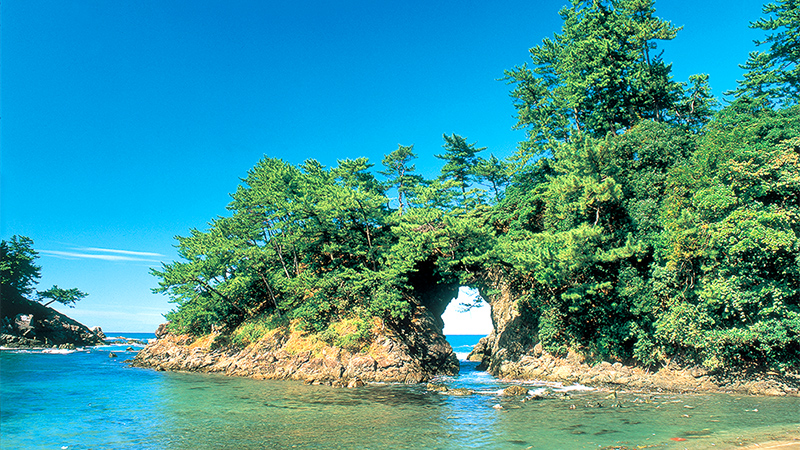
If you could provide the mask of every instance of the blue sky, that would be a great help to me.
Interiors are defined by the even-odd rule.
[[[39,287],[76,287],[90,294],[73,309],[59,308],[81,322],[110,331],[152,331],[171,307],[166,297],[149,292],[157,284],[148,269],[176,258],[173,237],[225,214],[230,192],[264,154],[298,164],[309,157],[331,166],[339,159],[367,156],[375,163],[398,146],[415,144],[420,172],[431,177],[438,173],[443,133],[457,133],[502,158],[511,155],[524,133],[512,129],[514,111],[502,72],[528,61],[528,50],[561,28],[557,12],[566,0],[480,2],[465,0],[391,2],[365,1],[209,1],[3,0],[0,69],[0,237],[30,236],[39,252],[43,275]],[[743,64],[761,33],[746,26],[761,15],[761,2],[738,0],[658,0],[656,14],[684,28],[673,42],[660,44],[678,82],[695,73],[708,73],[716,96],[735,87]],[[463,333],[483,328],[467,320],[458,330]]]

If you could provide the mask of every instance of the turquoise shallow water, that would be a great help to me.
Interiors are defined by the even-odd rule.
[[[367,448],[431,448],[558,449],[624,446],[631,448],[734,448],[742,443],[800,435],[800,398],[747,397],[724,395],[621,395],[616,399],[607,399],[608,393],[535,383],[524,384],[533,391],[548,391],[553,398],[527,402],[499,397],[498,392],[508,385],[474,369],[474,364],[462,360],[462,374],[438,380],[451,387],[468,387],[479,394],[460,398],[426,391],[424,385],[373,385],[351,390],[289,382],[260,381],[203,374],[167,373],[129,367],[123,361],[132,357],[141,344],[126,352],[126,344],[58,354],[7,350],[0,352],[0,448],[104,449],[109,448],[158,449]],[[462,359],[479,337],[448,337]],[[109,358],[110,350],[118,354],[118,358]]]

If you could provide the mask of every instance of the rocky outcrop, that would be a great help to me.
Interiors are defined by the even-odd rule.
[[[796,396],[800,395],[800,376],[789,374],[781,374],[772,372],[739,370],[726,373],[710,373],[701,367],[683,367],[673,364],[651,371],[641,367],[625,365],[619,362],[612,363],[605,361],[587,363],[582,356],[571,352],[565,357],[556,357],[541,349],[541,345],[536,345],[533,354],[523,356],[517,361],[505,361],[497,367],[497,376],[504,379],[515,380],[535,380],[559,382],[566,384],[579,384],[616,390],[628,390],[642,392],[724,392],[757,395],[791,395]]]
[[[4,295],[2,301],[2,324],[0,324],[0,346],[15,347],[89,346],[102,344],[104,336],[99,327],[91,329],[82,324],[51,308],[24,298]]]
[[[412,319],[400,327],[385,326],[374,332],[372,342],[364,351],[350,351],[328,345],[315,336],[288,328],[275,329],[255,343],[243,348],[229,344],[225,335],[213,334],[200,339],[166,333],[160,326],[159,338],[137,354],[131,365],[164,370],[210,372],[261,379],[291,379],[323,384],[343,384],[342,380],[361,380],[365,382],[386,382],[417,383],[426,381],[437,375],[455,375],[460,367],[457,358],[441,332],[441,328],[426,307],[418,306]]]
[[[538,380],[609,388],[651,392],[663,391],[674,392],[732,392],[757,395],[800,395],[800,377],[796,374],[782,374],[755,369],[751,370],[741,369],[724,373],[711,373],[699,367],[682,367],[674,363],[656,370],[607,361],[587,362],[583,356],[572,352],[562,358],[544,351],[537,338],[537,333],[517,308],[516,295],[500,274],[490,274],[485,278],[483,290],[496,294],[483,297],[490,303],[494,330],[475,346],[467,359],[480,363],[479,368],[486,370],[496,377],[509,380]]]
[[[485,370],[497,376],[500,372],[500,367],[507,361],[518,361],[522,356],[531,353],[536,342],[537,331],[530,327],[531,321],[525,319],[517,307],[516,296],[501,273],[493,272],[486,275],[482,291],[496,293],[492,295],[482,295],[490,305],[493,330],[488,336],[480,340],[468,357],[469,360],[480,362],[479,368]]]

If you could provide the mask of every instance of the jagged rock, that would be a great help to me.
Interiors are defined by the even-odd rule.
[[[0,296],[0,312],[2,312],[2,335],[0,335],[0,345],[19,347],[43,347],[60,346],[64,344],[71,344],[77,347],[82,346],[103,344],[103,340],[94,332],[84,325],[66,316],[51,308],[15,295],[10,294]]]
[[[117,356],[117,354],[113,352],[109,352],[109,358],[116,358]]]
[[[30,339],[34,339],[36,336],[35,324],[33,320],[33,314],[17,314],[14,321],[14,327],[17,331],[18,335],[25,338]]]
[[[102,330],[101,327],[97,326],[95,327],[90,328],[91,332],[96,335],[99,339],[104,340],[106,339],[106,336]]]
[[[351,379],[350,379],[347,385],[347,388],[355,388],[364,386],[365,384],[360,378],[356,377],[355,377]]]
[[[507,362],[515,362],[525,355],[531,353],[536,343],[532,340],[532,336],[537,336],[537,330],[521,316],[517,307],[517,297],[512,290],[501,273],[489,272],[483,275],[483,282],[488,286],[487,292],[495,292],[495,294],[485,294],[484,297],[490,305],[492,321],[494,328],[492,332],[480,342],[467,358],[472,361],[480,361],[478,369],[488,371],[496,376],[503,371],[499,368]]]
[[[233,347],[222,335],[216,334],[199,339],[189,336],[178,336],[167,333],[141,350],[134,359],[132,365],[160,370],[177,370],[213,372],[264,379],[292,379],[331,384],[336,380],[348,380],[357,379],[361,382],[386,382],[417,383],[426,381],[437,375],[456,375],[459,368],[457,357],[443,335],[437,321],[425,306],[418,305],[409,322],[394,326],[384,323],[364,352],[354,352],[329,346],[300,331],[286,328],[274,330],[257,343],[244,348]],[[166,330],[166,326],[159,326],[160,331]]]
[[[169,334],[168,327],[169,323],[163,323],[159,325],[155,331],[155,335],[157,339],[161,339]]]
[[[425,388],[429,391],[445,392],[449,390],[448,389],[447,386],[442,385],[438,384],[428,383]]]
[[[479,362],[488,361],[491,356],[491,349],[489,346],[490,340],[488,336],[479,340],[467,357],[467,361]]]
[[[502,395],[507,396],[527,396],[529,391],[528,389],[518,385],[513,385],[504,389]]]

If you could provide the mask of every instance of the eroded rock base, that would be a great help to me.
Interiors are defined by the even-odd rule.
[[[454,375],[458,373],[459,365],[456,355],[441,333],[432,317],[424,308],[420,307],[412,320],[404,328],[402,334],[386,326],[376,334],[369,346],[361,351],[350,351],[328,345],[315,336],[287,328],[273,330],[257,342],[244,348],[239,348],[226,343],[226,335],[213,334],[197,340],[189,336],[163,335],[139,352],[132,364],[139,367],[149,367],[158,370],[209,372],[263,379],[283,379],[300,380],[322,384],[341,384],[343,380],[359,379],[365,382],[384,382],[417,383],[426,381],[437,375]]]
[[[581,355],[571,353],[564,357],[558,357],[541,350],[541,345],[536,344],[532,353],[522,356],[518,361],[496,360],[485,366],[492,368],[491,373],[498,378],[512,380],[534,380],[558,382],[566,384],[578,384],[615,390],[625,390],[643,392],[678,392],[682,393],[721,392],[746,394],[750,395],[795,396],[800,395],[800,377],[796,374],[782,374],[755,369],[734,371],[723,373],[711,373],[700,367],[683,367],[673,364],[655,370],[604,361],[593,363],[587,363]],[[481,354],[473,353],[470,357],[480,361]]]

